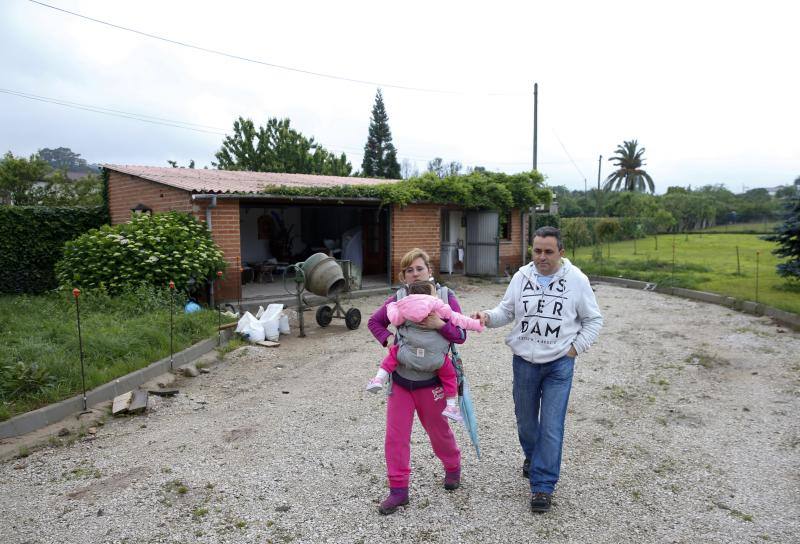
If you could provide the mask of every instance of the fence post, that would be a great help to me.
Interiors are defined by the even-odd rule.
[[[672,249],[672,258],[671,279],[672,287],[674,287],[674,280],[675,264],[676,244],[673,238]]]
[[[173,370],[173,364],[174,346],[173,339],[174,335],[173,330],[173,324],[174,320],[173,316],[174,312],[174,294],[175,286],[174,281],[170,280],[169,284],[170,294],[170,370]]]
[[[739,247],[737,244],[736,249],[737,269],[737,275],[741,277],[740,262]]]
[[[758,303],[759,301],[759,261],[760,251],[756,251],[756,263],[755,286],[755,302]]]
[[[84,354],[82,344],[82,337],[80,321],[79,301],[80,289],[74,288],[72,292],[75,300],[76,308],[77,328],[79,343],[79,350],[81,367],[82,393],[83,412],[87,412],[87,403],[85,379],[84,360]]]
[[[217,298],[218,320],[218,346],[221,346],[222,339],[221,318],[221,305],[218,298]],[[216,287],[218,291],[219,285],[219,280],[221,280],[223,274],[222,271],[217,271],[216,275],[217,277]],[[217,297],[219,297],[219,295],[217,292]]]

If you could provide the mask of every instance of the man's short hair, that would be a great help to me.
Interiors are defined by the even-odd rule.
[[[560,229],[550,226],[545,226],[537,229],[534,233],[534,237],[552,237],[556,238],[557,244],[557,248],[560,250],[564,249],[563,246]]]

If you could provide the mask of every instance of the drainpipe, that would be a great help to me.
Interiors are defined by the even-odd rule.
[[[392,253],[393,249],[393,230],[392,226],[393,218],[394,204],[387,206],[387,235],[388,239],[387,244],[387,275],[388,283],[390,288],[394,284],[392,272],[393,257]]]
[[[206,215],[206,224],[210,233],[212,229],[211,210],[217,207],[217,194],[192,194],[192,200],[210,199],[210,203],[207,205],[205,213]],[[214,306],[214,280],[210,281],[209,296],[209,304],[212,309]]]

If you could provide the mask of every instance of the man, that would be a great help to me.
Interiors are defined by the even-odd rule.
[[[485,310],[472,315],[487,327],[499,327],[513,321],[513,328],[505,340],[513,353],[513,393],[519,440],[524,453],[523,476],[529,479],[532,494],[530,505],[532,512],[546,512],[550,510],[552,493],[559,478],[565,418],[572,381],[575,357],[587,350],[597,337],[602,324],[602,317],[587,277],[565,257],[560,231],[552,226],[536,229],[533,245],[533,262],[521,267],[514,275],[500,304],[491,310]]]

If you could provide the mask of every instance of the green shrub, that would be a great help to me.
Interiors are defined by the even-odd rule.
[[[152,215],[144,214],[134,217],[130,223],[96,229],[65,245],[64,257],[56,266],[57,279],[64,287],[101,288],[113,295],[132,285],[142,284],[164,286],[173,280],[178,290],[185,290],[193,284],[202,282],[213,277],[218,270],[223,270],[225,266],[221,251],[215,245],[206,226],[190,215],[177,212]]]
[[[54,269],[57,262],[62,258],[64,243],[106,223],[108,217],[104,207],[73,208],[13,206],[0,206],[0,268],[3,272],[0,281],[0,292],[9,293],[39,293],[53,289],[58,285]]]
[[[535,229],[537,229],[546,226],[550,226],[558,228],[560,223],[558,215],[546,214],[541,214],[537,213],[535,216]]]

